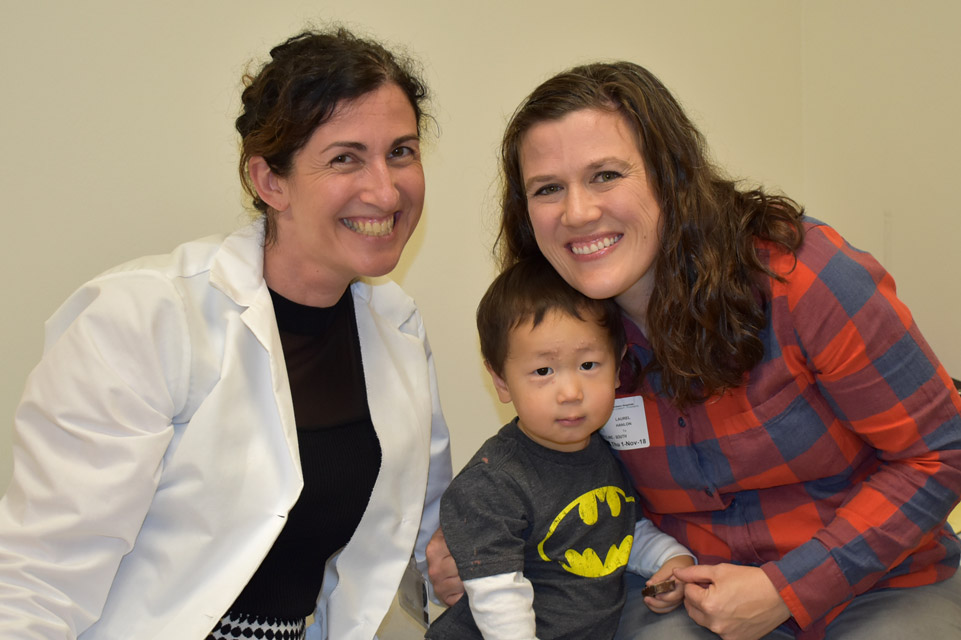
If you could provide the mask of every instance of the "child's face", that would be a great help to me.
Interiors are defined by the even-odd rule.
[[[581,313],[586,320],[579,320],[562,312],[549,312],[536,328],[529,321],[510,331],[508,352],[501,377],[489,369],[501,402],[512,402],[519,418],[519,426],[526,435],[543,446],[560,451],[576,451],[586,447],[592,433],[604,425],[612,413],[615,391],[618,384],[618,364],[607,331],[587,312]]]

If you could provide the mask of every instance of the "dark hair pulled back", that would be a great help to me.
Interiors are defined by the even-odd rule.
[[[248,174],[248,161],[255,156],[262,156],[274,174],[283,177],[289,175],[295,155],[307,142],[315,130],[327,121],[341,103],[357,99],[389,83],[395,83],[406,95],[414,111],[419,134],[426,116],[424,109],[429,91],[419,76],[412,59],[390,51],[376,41],[359,37],[342,26],[328,31],[303,31],[270,50],[270,59],[255,73],[246,73],[243,78],[242,109],[234,124],[241,137],[239,168],[243,189],[253,198],[253,206],[267,217],[266,243],[273,239],[273,226],[271,209],[259,196]]]

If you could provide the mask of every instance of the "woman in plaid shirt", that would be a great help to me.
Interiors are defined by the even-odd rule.
[[[502,148],[504,184],[500,248],[504,266],[541,251],[570,284],[592,298],[616,298],[623,312],[631,346],[620,391],[643,398],[643,412],[626,415],[635,426],[629,447],[619,449],[651,520],[697,554],[700,565],[674,572],[685,583],[685,609],[661,616],[647,612],[639,593],[643,580],[633,584],[617,638],[905,638],[908,633],[961,639],[961,544],[945,520],[961,495],[961,399],[895,292],[893,280],[871,256],[853,248],[831,228],[809,217],[789,198],[741,189],[710,163],[704,140],[667,89],[642,66],[621,62],[576,67],[544,82],[519,107],[508,126]],[[429,550],[438,594],[450,601],[460,596],[438,534]]]

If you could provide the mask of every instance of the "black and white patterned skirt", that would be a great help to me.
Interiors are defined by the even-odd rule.
[[[227,612],[205,640],[228,640],[252,638],[262,640],[304,640],[306,628],[305,619],[289,620]]]

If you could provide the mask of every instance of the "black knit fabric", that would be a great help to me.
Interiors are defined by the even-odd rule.
[[[381,462],[381,450],[370,416],[352,298],[349,289],[335,306],[328,308],[307,307],[288,300],[271,291],[291,387],[304,483],[300,498],[288,516],[288,522],[254,576],[232,606],[229,612],[291,620],[303,618],[313,612],[320,587],[326,558],[347,543],[365,511]]]

